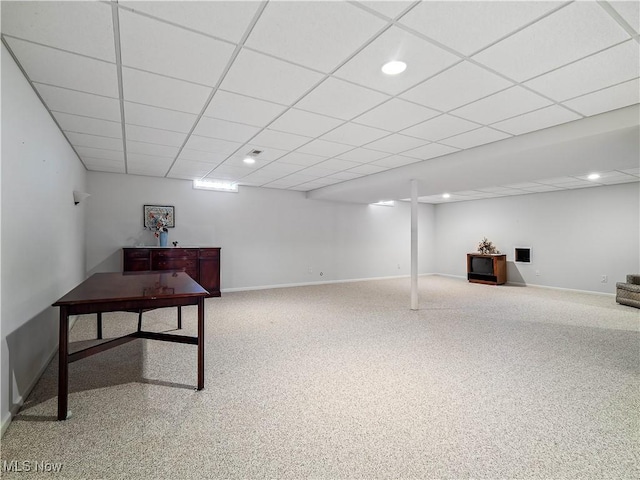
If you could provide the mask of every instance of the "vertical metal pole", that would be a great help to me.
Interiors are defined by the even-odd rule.
[[[418,189],[417,180],[413,179],[411,181],[411,310],[418,310]]]
[[[58,389],[58,420],[66,420],[68,413],[68,325],[68,307],[63,305],[59,307],[59,336]]]

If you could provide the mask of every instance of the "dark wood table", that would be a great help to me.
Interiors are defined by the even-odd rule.
[[[139,338],[190,344],[197,345],[197,390],[204,389],[204,299],[210,293],[185,273],[176,271],[154,272],[96,273],[57,301],[52,305],[60,307],[59,342],[58,420],[67,419],[68,407],[68,364]],[[73,353],[69,353],[69,315],[97,313],[99,320],[102,313],[116,311],[138,311],[169,307],[179,307],[189,305],[198,305],[198,337],[193,337],[153,332],[137,331]]]

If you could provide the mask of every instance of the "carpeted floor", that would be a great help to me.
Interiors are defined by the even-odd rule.
[[[526,287],[470,284],[462,280],[436,276],[420,278],[420,311],[409,311],[409,278],[232,293],[206,301],[205,390],[196,392],[196,347],[141,339],[70,365],[70,420],[56,422],[57,360],[53,361],[2,439],[1,460],[16,461],[61,463],[61,473],[3,472],[5,478],[166,479],[270,478],[277,479],[391,479],[636,479],[640,477],[640,310],[615,304],[613,297]],[[135,330],[137,315],[117,313],[104,315],[106,338]],[[80,316],[71,334],[74,351],[94,341],[95,316]],[[175,308],[145,313],[146,330],[174,331]],[[183,312],[183,334],[196,335],[195,307]]]

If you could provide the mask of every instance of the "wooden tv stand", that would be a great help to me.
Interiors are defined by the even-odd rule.
[[[507,280],[506,258],[506,254],[477,254],[469,253],[467,256],[467,271],[468,281],[474,283],[478,283],[494,285],[498,285],[505,284]],[[473,273],[471,266],[473,257],[479,257],[490,258],[492,261],[492,273]]]

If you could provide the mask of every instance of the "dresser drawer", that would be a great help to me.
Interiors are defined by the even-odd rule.
[[[139,249],[135,248],[137,249],[129,249],[125,250],[125,258],[129,259],[144,258],[148,258],[149,256],[149,250],[147,249]]]
[[[220,249],[201,249],[199,254],[200,258],[218,258],[220,253]]]
[[[169,248],[169,249],[158,250],[152,252],[152,259],[161,258],[163,259],[168,258],[183,258],[187,259],[191,258],[196,259],[198,255],[198,250],[194,249]]]
[[[152,270],[186,270],[197,271],[197,260],[173,259],[154,259],[152,266]]]

